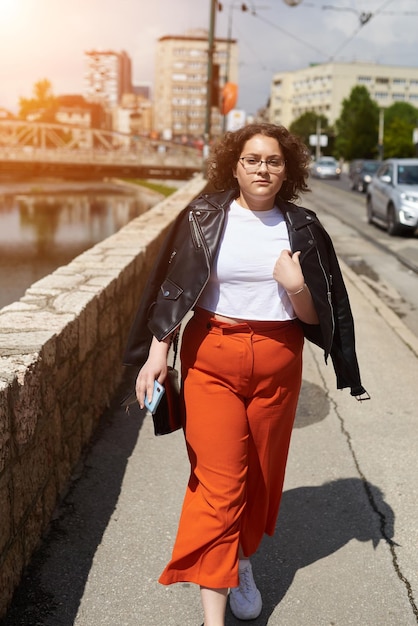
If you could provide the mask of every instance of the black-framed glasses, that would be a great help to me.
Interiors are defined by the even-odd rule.
[[[242,164],[244,168],[247,173],[255,173],[261,166],[264,163],[269,172],[274,173],[280,173],[284,170],[285,164],[285,160],[279,157],[273,157],[263,160],[257,157],[253,156],[244,156],[239,158],[239,160]]]

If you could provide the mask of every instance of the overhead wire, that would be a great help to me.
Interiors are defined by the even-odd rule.
[[[316,47],[305,41],[276,24],[275,24],[268,20],[264,18],[256,12],[251,14],[257,18],[261,21],[265,23],[298,42],[308,47],[318,53],[322,56],[325,56],[323,51]]]
[[[329,57],[329,61],[333,61],[338,54],[349,44],[366,24],[370,22],[371,19],[383,11],[393,0],[385,0],[381,6],[373,13],[364,14],[360,14],[360,23],[354,31],[339,47],[334,53],[334,54]],[[362,15],[364,17],[362,20]]]
[[[305,5],[314,8],[333,8],[337,10],[350,10],[358,14],[360,23],[355,30],[339,47],[332,56],[328,57],[328,61],[333,61],[338,54],[349,44],[366,24],[374,17],[380,14],[384,13],[384,9],[394,0],[385,0],[376,11],[368,13],[356,11],[356,9],[340,7],[336,7],[329,5],[324,5],[320,7],[310,2],[306,2]],[[251,9],[248,13],[254,17],[290,38],[318,53],[322,57],[326,57],[326,53],[322,50],[318,48],[280,26],[265,18],[257,12],[257,7],[251,2]],[[242,41],[250,50],[254,58],[257,58],[257,54],[248,42],[242,39]],[[273,71],[267,67],[260,58],[258,68],[264,71]]]
[[[236,33],[237,39],[244,44],[245,47],[247,47],[251,54],[253,59],[257,61],[257,66],[260,70],[274,72],[277,70],[272,67],[268,67],[265,62],[265,59],[262,59],[258,51],[249,42],[246,37],[234,22],[234,29]],[[255,5],[252,1],[247,4],[242,4],[247,8],[237,15],[243,16],[243,14],[251,16],[256,16],[256,11],[260,9],[266,9],[271,7]],[[241,62],[240,64],[248,65],[248,63]]]
[[[353,32],[337,49],[332,55],[328,57],[328,61],[333,61],[338,54],[353,40],[364,26],[373,18],[380,14],[399,14],[399,12],[384,12],[384,9],[394,0],[385,0],[379,8],[373,12],[360,12],[353,8],[349,7],[340,7],[332,5],[322,5],[321,7],[311,2],[305,2],[304,5],[313,8],[331,9],[344,11],[345,10],[355,12],[359,17],[359,24]],[[277,30],[288,37],[309,48],[319,54],[323,57],[327,56],[325,52],[294,34],[288,31],[282,27],[265,18],[257,12],[257,6],[251,9],[251,15],[266,24]],[[402,14],[413,15],[417,13],[410,11],[408,12],[402,12]]]

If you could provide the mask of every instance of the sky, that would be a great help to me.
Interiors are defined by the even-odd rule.
[[[51,83],[54,95],[83,93],[84,50],[98,49],[125,50],[132,59],[133,84],[146,83],[153,85],[155,49],[158,38],[167,35],[183,35],[188,29],[209,28],[211,0],[0,0],[0,106],[17,113],[19,97],[32,97],[34,83],[46,77]],[[237,106],[250,114],[266,105],[273,73],[301,69],[312,63],[324,63],[332,60],[340,62],[365,62],[418,67],[418,0],[301,0],[297,6],[288,6],[285,0],[259,0],[245,3],[250,11],[241,11],[242,2],[237,0],[221,0],[224,9],[216,12],[215,36],[226,37],[230,26],[232,35],[239,43],[239,94]],[[361,26],[363,14],[372,16]]]

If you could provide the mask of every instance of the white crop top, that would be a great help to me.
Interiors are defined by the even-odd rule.
[[[274,265],[282,250],[290,248],[287,227],[283,216],[277,207],[267,211],[252,211],[242,207],[233,200],[226,217],[226,223],[220,246],[214,262],[209,280],[197,303],[198,306],[215,313],[229,317],[250,320],[278,321],[292,319],[296,317],[289,298],[284,289],[273,277]]]

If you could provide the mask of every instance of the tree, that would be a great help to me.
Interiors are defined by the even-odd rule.
[[[55,119],[55,112],[57,101],[52,91],[52,85],[48,79],[43,79],[34,84],[33,90],[33,98],[20,98],[19,103],[19,117],[26,119],[33,114],[38,121],[50,121]]]
[[[292,123],[289,128],[290,132],[300,137],[305,144],[309,146],[309,139],[310,135],[315,135],[317,132],[317,122],[320,121],[321,129],[321,134],[329,134],[332,132],[329,126],[329,123],[326,117],[311,111],[303,114]]]
[[[372,100],[368,91],[364,86],[357,86],[352,89],[349,97],[343,100],[341,113],[335,125],[337,133],[335,143],[335,147],[338,154],[347,160],[351,160],[355,158],[372,158],[377,155],[378,139],[379,111],[378,105]]]
[[[395,157],[401,158],[406,157],[415,157],[415,147],[413,143],[413,132],[414,128],[418,127],[418,109],[409,103],[401,102],[397,102],[386,109],[384,113],[384,154],[386,158]]]

